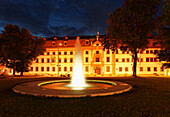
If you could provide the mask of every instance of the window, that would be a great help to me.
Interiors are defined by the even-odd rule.
[[[64,55],[67,55],[67,52],[64,52]]]
[[[36,71],[38,71],[38,67],[36,67]]]
[[[142,59],[141,57],[140,62],[143,62],[143,58]]]
[[[55,46],[55,42],[53,40],[52,45],[53,46]]]
[[[67,41],[64,41],[64,46],[67,46]]]
[[[125,62],[125,60],[126,59],[122,58],[122,62]]]
[[[149,52],[149,50],[146,50],[147,55]]]
[[[141,54],[144,52],[141,50],[138,52]]]
[[[49,57],[48,59],[47,57],[47,63],[51,62],[50,61]]]
[[[41,71],[44,71],[44,67],[41,67]]]
[[[110,72],[110,66],[106,66],[106,72]]]
[[[61,55],[61,52],[59,52],[59,55]]]
[[[52,71],[55,72],[55,67],[52,67]]]
[[[116,50],[116,54],[120,53],[118,51],[118,50]]]
[[[44,63],[44,58],[43,59],[42,57],[41,62]]]
[[[59,71],[61,71],[61,67],[59,67]]]
[[[99,54],[99,51],[96,51],[96,54]]]
[[[150,67],[147,67],[147,71],[151,71]]]
[[[47,52],[47,56],[48,55],[51,53]]]
[[[70,72],[72,72],[72,67],[70,67]]]
[[[86,54],[88,54],[88,51],[86,51]]]
[[[164,67],[161,67],[161,71],[164,71]]]
[[[89,40],[86,40],[85,43],[87,46],[89,44]]]
[[[127,58],[127,62],[129,62],[129,58]]]
[[[107,59],[107,62],[110,62],[110,57],[105,58]]]
[[[157,67],[154,67],[154,72],[157,72]]]
[[[140,67],[140,71],[142,72],[143,71],[143,67]]]
[[[154,58],[154,62],[157,62],[157,58]]]
[[[153,62],[153,58],[150,58],[150,62]]]
[[[73,52],[71,50],[70,55],[73,55]]]
[[[125,71],[128,72],[128,67],[125,67]]]
[[[36,63],[38,63],[39,59],[38,61],[38,57],[36,60]]]
[[[119,62],[119,58],[116,58],[116,62]]]
[[[149,62],[149,58],[146,58],[146,62]]]
[[[64,58],[64,63],[66,63],[67,62],[67,58]]]
[[[150,53],[153,53],[153,50],[150,50]]]
[[[72,63],[73,62],[73,58],[70,58],[70,62]]]
[[[52,63],[54,63],[55,62],[55,58],[52,58]]]
[[[64,67],[64,71],[67,71],[67,67]]]
[[[47,71],[49,71],[49,67],[47,67]]]
[[[59,58],[59,63],[61,63],[61,58]]]
[[[110,54],[110,50],[107,50],[107,54]]]
[[[55,55],[55,52],[53,52],[53,55]]]
[[[96,57],[96,62],[100,62],[98,57]]]
[[[125,54],[125,51],[122,51],[122,54]]]
[[[127,54],[129,54],[129,51],[127,51]]]
[[[88,72],[89,69],[87,65],[85,68],[85,72]]]
[[[119,72],[122,72],[122,67],[119,67]]]
[[[86,57],[86,62],[88,62],[88,57]]]
[[[32,68],[31,66],[30,71],[33,71],[33,67]]]

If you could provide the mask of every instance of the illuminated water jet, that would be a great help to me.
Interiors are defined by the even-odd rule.
[[[79,37],[77,37],[75,47],[75,55],[74,59],[73,74],[71,79],[71,83],[67,86],[72,87],[72,89],[78,89],[76,90],[81,89],[79,90],[83,89],[83,88],[88,86],[88,83],[87,85],[86,80],[84,76],[83,67],[82,57],[81,46]]]

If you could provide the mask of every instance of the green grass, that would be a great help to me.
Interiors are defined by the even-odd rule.
[[[17,94],[12,91],[12,87],[18,84],[30,81],[40,80],[44,80],[45,78],[29,79],[27,78],[0,78],[0,117],[24,117],[22,116],[29,117],[65,117],[97,116],[103,116],[126,117],[170,117],[170,78],[158,78],[114,78],[110,80],[114,80],[123,82],[131,84],[134,88],[129,92],[117,95],[102,97],[95,97],[77,98],[63,99],[59,98],[55,98],[37,97],[25,95]],[[47,79],[53,79],[51,78],[46,78]]]

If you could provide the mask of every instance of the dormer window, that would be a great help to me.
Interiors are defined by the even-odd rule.
[[[52,44],[53,48],[55,45],[55,41],[53,41]]]
[[[89,40],[86,40],[85,43],[85,45],[89,45]]]
[[[67,46],[67,41],[64,41],[64,46]]]

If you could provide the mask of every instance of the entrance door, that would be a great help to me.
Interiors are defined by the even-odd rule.
[[[101,69],[95,69],[95,73],[97,74],[101,74]]]

